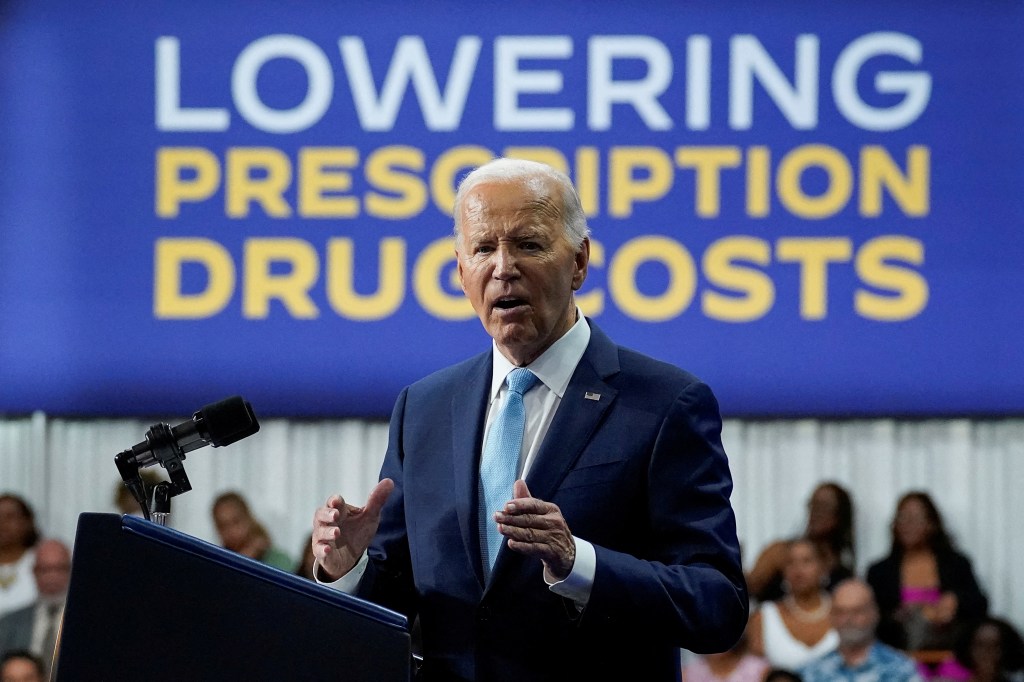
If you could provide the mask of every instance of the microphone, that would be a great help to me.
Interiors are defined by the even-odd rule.
[[[250,404],[239,396],[233,396],[204,407],[194,413],[192,419],[172,428],[164,423],[155,424],[146,432],[146,440],[137,444],[115,456],[115,463],[126,486],[140,505],[147,519],[151,518],[148,499],[150,493],[139,473],[141,469],[159,463],[168,473],[170,481],[157,484],[152,491],[158,514],[158,522],[165,523],[169,510],[169,498],[192,489],[182,463],[187,453],[210,444],[216,447],[226,446],[257,432],[260,427]]]
[[[181,455],[211,444],[215,447],[226,446],[258,432],[260,427],[250,403],[239,396],[233,396],[205,406],[193,414],[192,419],[169,429],[169,435]],[[159,452],[164,443],[158,443],[156,434],[151,431],[147,435],[147,440],[132,446],[131,453],[139,468],[144,468],[160,462]]]

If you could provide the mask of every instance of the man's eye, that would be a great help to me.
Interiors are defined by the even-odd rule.
[[[529,251],[538,250],[542,248],[541,244],[531,241],[527,241],[519,244],[521,249]]]
[[[477,245],[475,248],[475,253],[489,253],[493,251],[493,246],[489,245]]]

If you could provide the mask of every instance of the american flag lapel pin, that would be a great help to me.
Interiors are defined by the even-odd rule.
[[[587,391],[583,397],[588,400],[599,401],[601,397],[601,394]]]

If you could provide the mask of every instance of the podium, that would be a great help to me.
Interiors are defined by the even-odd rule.
[[[408,681],[411,677],[411,639],[407,619],[401,614],[273,568],[175,530],[133,517],[85,512],[79,516],[68,597],[61,630],[54,681],[159,681],[282,680]]]

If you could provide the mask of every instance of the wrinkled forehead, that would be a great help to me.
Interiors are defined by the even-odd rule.
[[[485,180],[473,187],[463,200],[460,208],[464,224],[490,225],[497,222],[506,223],[510,226],[519,225],[562,225],[562,198],[557,185],[553,180],[543,177],[524,178]]]

